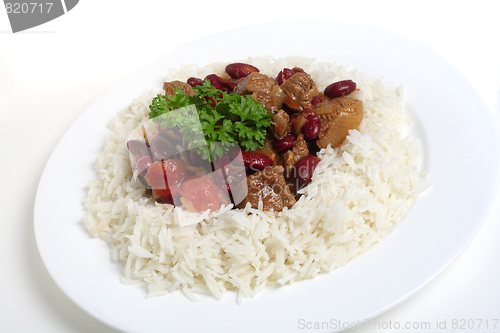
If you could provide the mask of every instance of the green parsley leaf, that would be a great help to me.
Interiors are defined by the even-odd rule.
[[[249,96],[243,96],[236,94],[230,94],[216,89],[211,85],[209,80],[205,80],[203,84],[193,88],[195,96],[188,96],[179,88],[175,89],[175,94],[167,99],[164,95],[158,94],[153,100],[150,106],[149,118],[160,124],[164,128],[170,128],[177,127],[184,137],[185,149],[190,149],[197,153],[204,159],[211,161],[222,156],[229,151],[231,145],[238,144],[246,151],[253,151],[263,147],[267,127],[271,125],[272,114],[268,113],[264,107]],[[213,106],[209,98],[215,100],[215,106]]]

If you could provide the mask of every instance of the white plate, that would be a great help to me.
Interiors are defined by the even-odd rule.
[[[492,205],[498,182],[499,158],[499,142],[492,116],[477,92],[461,73],[433,52],[405,38],[373,28],[344,24],[309,22],[299,28],[289,25],[283,30],[283,23],[261,25],[224,33],[192,43],[167,55],[123,81],[107,92],[85,111],[71,127],[57,146],[46,166],[38,188],[35,207],[35,230],[38,247],[46,267],[57,284],[74,302],[91,315],[114,328],[129,332],[220,332],[230,327],[232,332],[299,332],[305,322],[356,322],[379,315],[412,295],[440,273],[465,249],[480,229]],[[205,296],[199,303],[193,303],[178,292],[160,298],[146,299],[145,285],[127,286],[120,283],[121,265],[111,262],[108,245],[99,239],[93,239],[84,228],[82,220],[88,181],[97,177],[92,167],[104,145],[108,122],[144,90],[161,86],[167,69],[190,63],[206,64],[217,61],[232,61],[258,55],[286,56],[299,55],[351,65],[374,77],[384,77],[391,87],[404,84],[407,96],[406,100],[416,124],[415,129],[423,143],[425,155],[424,170],[428,171],[432,187],[422,195],[397,229],[380,244],[342,268],[319,278],[264,292],[238,306],[234,292],[221,301]]]

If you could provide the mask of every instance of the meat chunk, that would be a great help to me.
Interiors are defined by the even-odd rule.
[[[293,170],[296,163],[301,159],[309,155],[309,150],[303,134],[299,134],[296,140],[292,149],[286,152],[284,160],[285,174],[286,178],[289,178],[293,176]]]
[[[317,94],[317,89],[314,81],[309,74],[302,72],[298,72],[292,76],[281,85],[281,89],[282,89],[285,95],[284,103],[291,109],[298,112],[308,109],[312,108],[311,101],[313,96]]]
[[[256,92],[264,92],[270,94],[275,84],[274,79],[262,74],[257,72],[254,72],[247,76],[234,87],[233,92],[241,95],[252,94]]]
[[[292,207],[296,201],[294,197],[291,193],[282,174],[284,170],[283,166],[274,166],[267,168],[248,177],[247,176],[248,194],[244,201],[245,206],[249,201],[253,208],[258,208],[259,199],[263,201],[263,210],[268,210],[280,211],[285,207]]]
[[[272,126],[270,129],[270,131],[274,137],[278,140],[282,139],[283,138],[291,132],[291,128],[290,119],[287,113],[282,110],[280,110],[273,116],[272,121]]]
[[[283,106],[284,94],[280,86],[276,85],[274,79],[265,75],[255,72],[254,72],[239,81],[237,85],[234,87],[233,92],[241,95],[252,94],[252,99],[260,103],[271,113],[276,113]]]
[[[165,96],[173,96],[175,93],[176,88],[180,88],[185,94],[186,95],[193,96],[196,94],[195,93],[190,85],[181,81],[173,81],[171,82],[165,82],[163,86],[163,88],[165,92]]]
[[[262,91],[258,91],[252,94],[252,99],[258,102],[259,103],[263,104],[264,108],[271,113],[276,113],[279,109],[276,101],[270,93],[267,93]]]
[[[282,108],[285,96],[284,92],[283,91],[279,85],[274,85],[270,93],[271,96],[274,100],[278,109],[280,109]]]

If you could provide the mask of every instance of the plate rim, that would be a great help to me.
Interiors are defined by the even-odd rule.
[[[113,323],[85,307],[79,300],[74,298],[74,294],[64,288],[59,282],[60,277],[54,276],[54,272],[49,268],[48,259],[45,254],[44,241],[41,237],[42,233],[39,231],[40,225],[41,197],[43,193],[47,175],[46,175],[53,162],[53,157],[56,153],[69,132],[86,117],[88,117],[88,110],[97,105],[107,98],[109,92],[129,81],[151,66],[158,62],[161,62],[173,54],[178,53],[195,45],[208,38],[214,38],[236,32],[248,31],[256,27],[268,27],[278,24],[282,24],[281,23],[267,23],[250,26],[223,32],[191,42],[172,51],[161,57],[154,62],[140,69],[136,72],[123,79],[103,94],[82,113],[69,128],[57,144],[48,161],[43,171],[36,193],[34,215],[34,223],[36,242],[43,262],[52,278],[63,292],[76,304],[83,310],[95,318],[107,325],[119,330],[124,328],[114,325]],[[398,299],[391,302],[385,307],[374,312],[364,319],[370,319],[381,314],[394,307],[415,294],[430,282],[447,268],[461,255],[474,239],[484,223],[493,206],[494,198],[498,195],[499,183],[499,174],[497,170],[492,191],[490,195],[487,205],[481,212],[480,223],[476,223],[474,231],[448,261],[418,286]],[[492,112],[486,105],[475,88],[460,71],[432,50],[418,44],[420,47],[424,48],[434,56],[442,59],[460,75],[462,76],[463,80],[473,88],[477,96],[482,102],[482,108],[488,110],[487,115],[493,120]],[[409,40],[405,37],[391,32],[367,26],[339,22],[337,25],[342,26],[355,26],[359,28],[396,36]],[[496,147],[499,147],[499,135],[498,130],[493,132],[495,140]],[[496,165],[498,166],[499,157],[497,153],[496,158]],[[330,26],[332,22],[324,22]],[[382,242],[376,246],[379,246],[385,242]],[[146,90],[151,87],[145,87]],[[417,44],[415,41],[410,42]],[[395,230],[399,230],[400,226]]]

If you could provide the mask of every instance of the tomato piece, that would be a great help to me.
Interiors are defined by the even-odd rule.
[[[169,184],[173,182],[174,183],[178,183],[188,175],[188,172],[186,168],[185,162],[182,160],[171,159],[162,162],[166,175],[166,177],[168,180]]]
[[[189,180],[183,182],[181,186],[181,194],[185,199],[190,201],[198,212],[201,212],[205,210],[210,209],[213,211],[219,209],[221,205],[221,201],[219,195],[217,186],[215,185],[210,176],[201,176],[203,177],[196,178]]]
[[[155,193],[156,198],[160,197],[171,198],[180,194],[180,189],[179,184],[188,174],[184,161],[172,159],[170,160],[162,161],[158,161],[150,165],[147,173],[144,177]]]

